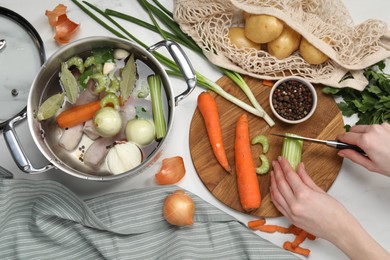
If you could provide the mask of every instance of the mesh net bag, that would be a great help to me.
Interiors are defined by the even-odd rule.
[[[254,77],[275,80],[293,74],[307,79],[313,83],[319,83],[335,87],[349,87],[362,90],[368,83],[363,74],[363,69],[380,61],[390,56],[390,34],[385,23],[378,20],[368,20],[361,24],[355,26],[349,14],[341,0],[234,0],[174,0],[174,18],[179,24],[182,30],[193,38],[202,49],[206,57],[215,65]],[[271,55],[267,51],[254,49],[239,49],[231,43],[227,35],[230,27],[244,27],[243,11],[255,14],[266,14],[274,16],[282,20],[330,58],[327,62],[317,65],[311,65],[304,60],[297,51],[285,59],[278,59]],[[329,43],[323,42],[324,37],[330,39]]]

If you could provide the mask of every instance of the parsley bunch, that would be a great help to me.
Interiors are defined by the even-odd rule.
[[[360,91],[350,88],[342,88],[324,87],[323,92],[327,94],[332,94],[336,96],[341,96],[343,100],[342,102],[338,103],[338,106],[344,116],[349,117],[356,113],[359,119],[355,124],[380,124],[386,122],[390,123],[390,74],[386,74],[383,70],[385,66],[384,60],[364,70],[364,74],[369,83],[364,90]]]

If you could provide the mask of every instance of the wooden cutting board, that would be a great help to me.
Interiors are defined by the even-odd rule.
[[[189,142],[191,155],[195,168],[201,180],[210,192],[220,201],[231,208],[252,215],[262,217],[271,217],[282,216],[272,203],[269,192],[270,180],[269,174],[258,176],[262,200],[260,208],[249,213],[244,211],[240,204],[237,189],[234,159],[235,126],[239,116],[244,113],[248,113],[250,138],[262,133],[268,137],[270,148],[266,155],[270,161],[275,160],[281,151],[283,139],[269,134],[274,133],[293,133],[312,138],[327,139],[335,139],[336,135],[344,131],[342,116],[332,96],[323,94],[320,86],[316,86],[318,97],[317,110],[311,118],[302,124],[290,125],[277,120],[273,115],[270,109],[268,99],[270,88],[262,85],[260,80],[249,77],[244,77],[259,102],[268,114],[274,119],[276,124],[271,128],[263,119],[253,116],[220,96],[214,94],[219,111],[224,143],[230,165],[233,169],[232,174],[226,173],[216,160],[211,149],[203,119],[197,108],[191,121]],[[328,190],[338,175],[343,159],[337,155],[337,149],[315,143],[304,142],[302,160],[305,164],[305,168],[316,184],[326,191]],[[239,88],[228,77],[223,77],[216,82],[231,94],[249,103],[246,97]],[[259,155],[263,148],[259,145],[251,145],[252,156],[256,166],[260,166]]]

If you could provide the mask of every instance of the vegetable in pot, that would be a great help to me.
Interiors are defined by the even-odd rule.
[[[112,174],[119,174],[130,170],[141,164],[142,160],[142,154],[138,146],[131,142],[121,142],[115,144],[109,151],[106,157],[106,161],[107,167]]]
[[[156,136],[154,124],[150,120],[144,119],[132,119],[127,122],[125,130],[126,138],[127,140],[135,143],[141,146],[147,145],[151,143],[155,138]]]
[[[93,124],[98,134],[102,136],[103,137],[110,137],[114,136],[119,133],[122,127],[122,119],[120,114],[119,111],[111,107],[103,107],[98,110],[93,119]]]

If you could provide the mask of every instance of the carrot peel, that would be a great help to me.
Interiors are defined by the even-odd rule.
[[[208,136],[215,157],[219,163],[227,172],[231,172],[231,168],[228,162],[222,138],[222,134],[219,117],[217,105],[214,98],[210,92],[202,92],[198,97],[197,102],[200,113],[201,113],[205,123]]]
[[[304,248],[297,246],[299,247],[293,247],[292,243],[288,241],[287,241],[283,243],[283,248],[294,253],[302,255],[308,257],[311,251],[308,249]]]
[[[248,222],[248,227],[253,230],[257,230],[259,228],[257,227],[263,226],[266,222],[266,220],[264,219],[256,219],[258,220],[253,220]]]

